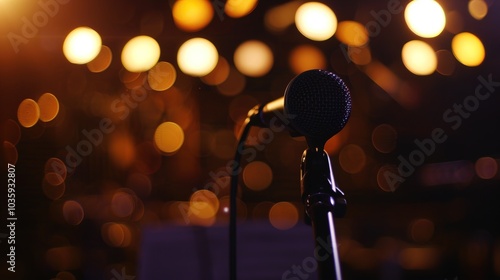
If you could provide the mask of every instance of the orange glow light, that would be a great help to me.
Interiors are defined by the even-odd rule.
[[[91,61],[87,64],[88,70],[94,73],[99,73],[104,71],[108,68],[111,63],[112,59],[112,54],[111,50],[108,46],[102,45],[100,51],[96,57]]]
[[[39,119],[43,122],[49,122],[56,118],[59,112],[59,102],[57,98],[57,97],[50,93],[44,93],[38,100],[38,104],[40,111],[40,115]]]
[[[250,189],[255,191],[259,191],[268,188],[271,183],[272,183],[273,175],[272,169],[264,162],[258,161],[254,161],[245,166],[243,173],[243,179],[246,186]]]
[[[175,152],[180,149],[184,142],[184,133],[182,129],[178,124],[171,122],[165,122],[158,126],[155,132],[154,137],[155,143],[157,148],[161,151],[167,154],[171,154]]]
[[[239,0],[228,0],[226,3],[224,11],[228,16],[235,18],[239,18],[249,14],[250,13],[254,10],[257,5],[258,1],[259,0],[247,0],[243,1]]]
[[[293,227],[297,224],[299,216],[297,208],[293,204],[289,202],[277,202],[270,210],[269,215],[269,219],[272,225],[276,228],[282,230],[287,230]]]
[[[71,225],[79,225],[82,221],[84,217],[84,211],[81,205],[77,202],[73,200],[70,200],[63,203],[63,215],[66,222]]]
[[[19,123],[24,127],[28,128],[34,126],[38,121],[40,117],[40,109],[37,102],[36,102],[32,99],[24,99],[20,104],[18,108],[17,114]]]
[[[202,29],[209,24],[213,17],[214,12],[212,5],[209,1],[205,0],[179,0],[175,2],[172,10],[174,21],[177,27],[185,31],[192,32],[198,31]]]

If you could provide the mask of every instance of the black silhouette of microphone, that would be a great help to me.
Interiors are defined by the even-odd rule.
[[[274,127],[285,126],[292,136],[305,136],[308,144],[311,147],[323,148],[326,141],[341,130],[347,122],[351,111],[351,98],[349,90],[340,77],[328,71],[315,69],[306,71],[298,75],[290,81],[285,91],[284,96],[268,103],[253,108],[249,113],[250,121],[252,125],[262,127]]]

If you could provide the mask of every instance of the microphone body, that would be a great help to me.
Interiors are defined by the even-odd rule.
[[[330,72],[323,70],[310,70],[297,75],[287,86],[284,96],[268,103],[255,107],[249,112],[250,124],[261,127],[284,127],[289,131],[292,136],[305,136],[307,141],[310,146],[322,148],[328,139],[340,131],[346,124],[351,112],[351,98],[348,88],[338,76]]]

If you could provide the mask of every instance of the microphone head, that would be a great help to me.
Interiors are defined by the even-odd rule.
[[[306,137],[308,142],[319,146],[323,146],[327,140],[340,131],[346,124],[351,112],[351,98],[349,90],[343,81],[336,75],[330,72],[323,70],[308,70],[295,77],[288,85],[285,91],[284,100],[284,110],[286,114],[294,116],[291,120],[291,127]]]

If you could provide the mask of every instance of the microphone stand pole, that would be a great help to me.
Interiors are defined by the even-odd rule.
[[[337,188],[334,179],[330,161],[328,154],[321,148],[314,147],[304,151],[301,161],[301,192],[306,214],[306,223],[311,224],[314,232],[315,248],[324,248],[326,254],[319,251],[315,250],[315,257],[318,263],[318,274],[320,280],[341,280],[342,278],[333,218],[344,216],[346,209],[346,202],[343,192]]]

